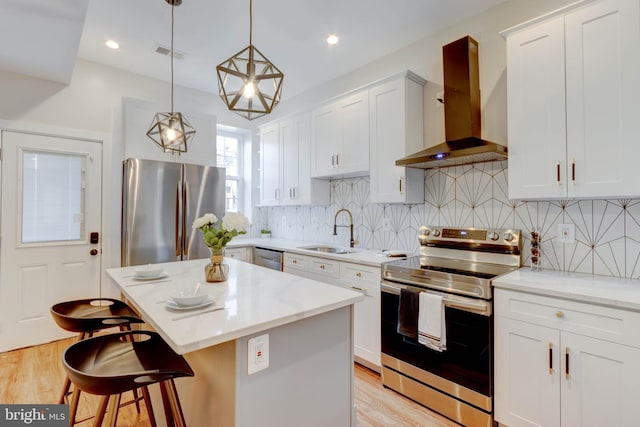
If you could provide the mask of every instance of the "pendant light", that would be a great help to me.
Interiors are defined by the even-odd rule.
[[[151,126],[147,132],[147,136],[153,140],[165,152],[178,155],[187,152],[187,145],[191,140],[195,134],[195,130],[180,112],[174,112],[174,74],[173,67],[174,55],[173,51],[174,39],[174,8],[182,3],[182,0],[165,0],[171,7],[171,48],[170,52],[171,58],[171,112],[168,113],[164,112],[156,113],[152,122]]]
[[[219,92],[228,109],[250,120],[257,118],[270,113],[280,100],[284,74],[263,55],[252,43],[252,0],[250,0],[250,27],[249,46],[223,62],[216,67],[217,73]]]

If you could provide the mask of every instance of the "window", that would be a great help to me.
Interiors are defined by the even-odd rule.
[[[217,141],[217,166],[226,168],[226,186],[225,194],[226,200],[225,207],[226,211],[237,212],[242,210],[242,195],[243,191],[242,180],[242,166],[243,162],[242,155],[244,139],[242,134],[218,130]]]
[[[22,156],[22,220],[21,243],[30,243],[68,241],[78,241],[84,238],[83,218],[84,214],[85,188],[84,189],[85,160],[83,156],[33,151],[23,151]]]

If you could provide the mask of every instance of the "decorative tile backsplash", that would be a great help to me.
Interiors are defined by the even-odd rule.
[[[371,249],[397,249],[418,253],[417,231],[421,225],[490,228],[514,228],[522,230],[524,238],[523,253],[523,265],[529,265],[530,233],[534,228],[540,231],[541,268],[621,277],[640,278],[640,199],[622,200],[564,200],[525,202],[508,199],[507,182],[507,162],[503,161],[429,170],[425,171],[425,203],[414,205],[378,204],[369,203],[369,177],[363,177],[331,181],[331,204],[327,206],[264,207],[255,209],[252,233],[268,227],[274,237],[336,244],[349,246],[348,214],[339,214],[337,224],[348,227],[338,227],[338,236],[332,236],[335,213],[342,208],[349,209],[353,215],[354,235],[360,247]],[[557,243],[557,224],[575,224],[576,244]]]

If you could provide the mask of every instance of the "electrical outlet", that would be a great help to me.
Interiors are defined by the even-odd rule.
[[[575,224],[558,224],[557,229],[557,238],[559,243],[574,244],[575,242]]]
[[[389,218],[383,218],[382,223],[383,232],[384,231],[390,231],[391,229],[391,222]]]
[[[269,334],[264,334],[248,340],[247,369],[249,375],[265,369],[269,367]]]

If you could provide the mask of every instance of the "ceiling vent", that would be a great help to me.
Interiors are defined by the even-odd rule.
[[[167,47],[159,44],[155,47],[154,51],[159,54],[166,56],[170,56],[171,51],[170,47]],[[174,59],[180,60],[184,59],[185,54],[182,52],[178,51],[174,49],[173,51],[173,55]]]

